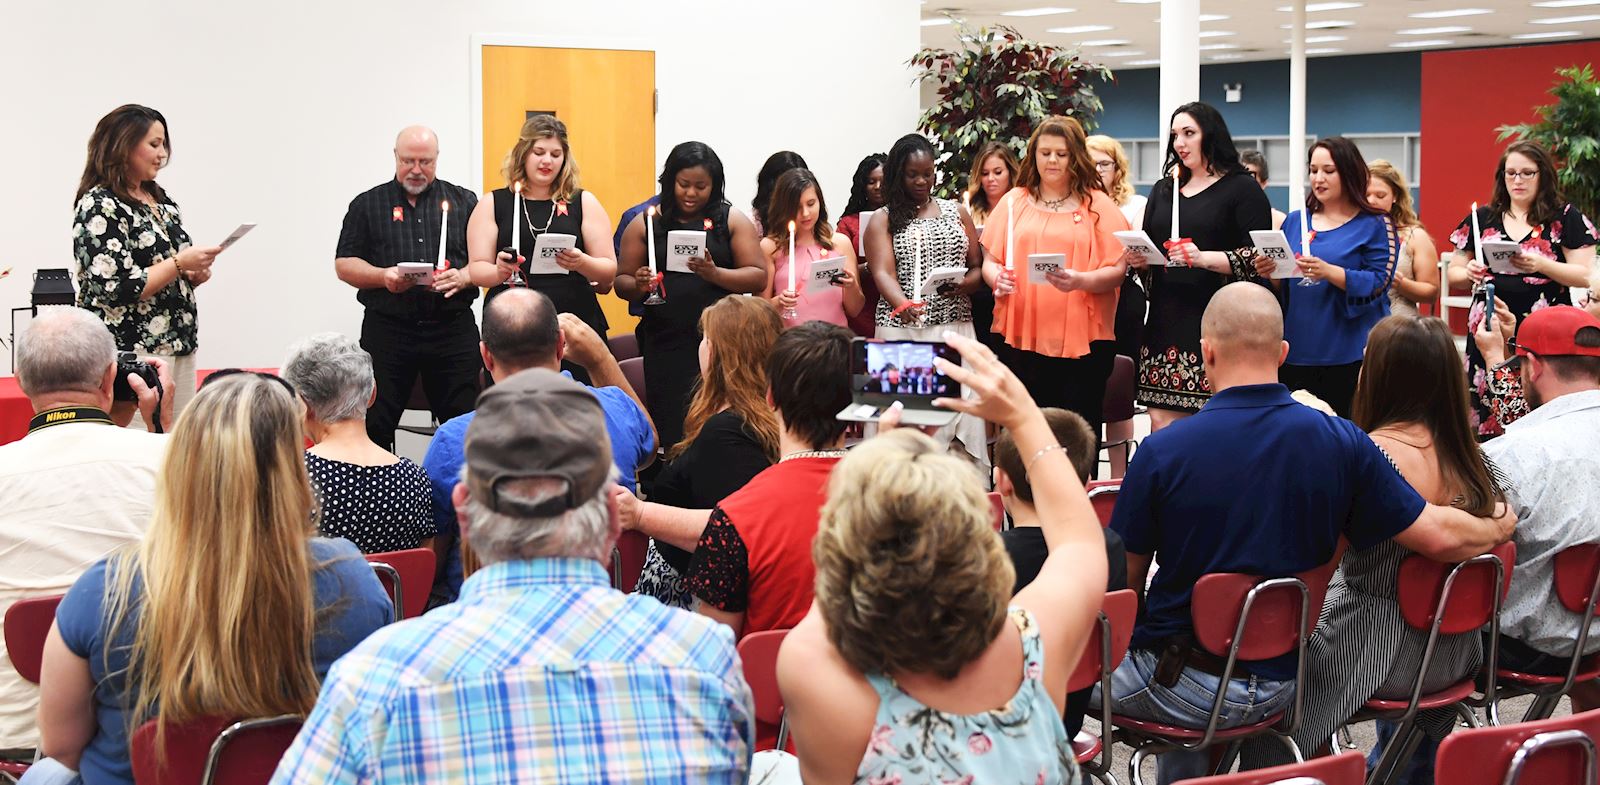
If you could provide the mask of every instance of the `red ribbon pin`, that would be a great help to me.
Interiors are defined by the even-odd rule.
[[[403,222],[404,218],[403,209],[399,206],[394,206],[392,212],[392,222]]]

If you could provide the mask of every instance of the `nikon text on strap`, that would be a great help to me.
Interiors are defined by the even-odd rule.
[[[29,433],[58,425],[77,422],[86,422],[106,424],[114,424],[109,414],[99,408],[90,406],[67,406],[40,412],[31,419],[29,425]]]

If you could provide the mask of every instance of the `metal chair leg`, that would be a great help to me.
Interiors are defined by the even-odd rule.
[[[1357,746],[1348,725],[1341,725],[1338,729],[1337,739],[1341,740],[1344,748],[1354,750]],[[1339,749],[1340,745],[1336,743],[1329,750],[1335,750]]]
[[[1145,785],[1140,769],[1143,762],[1149,755],[1149,745],[1142,745],[1135,750],[1131,756],[1129,765],[1130,769],[1130,776],[1132,785]]]
[[[1527,712],[1523,718],[1523,722],[1547,719],[1552,715],[1559,702],[1562,695],[1558,694],[1549,694],[1547,695],[1537,695],[1531,703]]]
[[[1213,770],[1213,774],[1223,774],[1229,772],[1237,759],[1242,743],[1237,741],[1226,745],[1217,765]]]
[[[1386,746],[1378,764],[1369,775],[1366,785],[1390,785],[1394,782],[1414,753],[1423,735],[1414,720],[1403,723],[1388,746]]]
[[[1296,763],[1305,763],[1305,758],[1297,744],[1290,735],[1274,733],[1273,735],[1284,743],[1289,749],[1294,758]]]

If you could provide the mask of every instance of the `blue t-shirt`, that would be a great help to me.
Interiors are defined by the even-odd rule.
[[[88,661],[94,686],[96,731],[82,755],[79,770],[85,782],[133,784],[124,693],[137,681],[128,672],[129,654],[143,604],[142,582],[137,576],[132,583],[129,617],[117,627],[117,642],[107,657],[106,637],[112,629],[106,617],[109,557],[93,564],[74,584],[58,606],[55,623],[68,650]],[[393,607],[390,598],[359,551],[348,540],[316,538],[310,541],[317,625],[313,641],[313,662],[318,679],[324,677],[333,662],[381,627],[393,621]]]
[[[465,461],[464,444],[467,432],[476,412],[468,412],[439,425],[422,462],[431,487],[434,519],[440,536],[450,536],[450,543],[441,574],[435,582],[436,593],[442,592],[448,601],[454,601],[463,580],[456,515],[451,497],[454,487],[460,480],[461,468]],[[620,387],[587,387],[596,397],[602,407],[614,462],[620,475],[618,482],[631,492],[635,491],[637,470],[654,454],[656,447],[651,424],[643,409]],[[572,379],[570,372],[562,371],[563,376]]]
[[[627,228],[635,218],[647,209],[660,204],[660,195],[653,195],[643,202],[626,209],[621,216],[613,237],[614,249],[619,260],[621,256],[621,245],[623,236]]]
[[[1281,578],[1329,563],[1342,533],[1357,551],[1376,546],[1408,528],[1426,505],[1365,433],[1348,420],[1327,415],[1294,401],[1283,384],[1229,387],[1215,393],[1199,412],[1149,436],[1133,458],[1119,492],[1111,527],[1122,536],[1128,553],[1154,555],[1159,565],[1131,641],[1136,648],[1157,650],[1166,637],[1191,633],[1190,594],[1201,575],[1230,571]],[[1243,664],[1246,671],[1277,681],[1295,678],[1295,659],[1293,655]]]
[[[1354,363],[1362,360],[1369,330],[1390,313],[1387,291],[1391,284],[1396,247],[1391,244],[1393,238],[1383,215],[1362,213],[1338,228],[1316,232],[1310,244],[1312,255],[1328,263],[1345,268],[1346,285],[1343,290],[1327,282],[1309,286],[1298,286],[1299,279],[1283,280],[1278,290],[1284,313],[1284,337],[1290,346],[1286,363],[1295,365],[1326,366]],[[1282,227],[1292,249],[1300,254],[1300,225],[1305,212],[1299,210],[1288,214]]]

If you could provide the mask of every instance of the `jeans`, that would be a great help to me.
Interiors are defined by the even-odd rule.
[[[43,758],[32,764],[20,780],[18,785],[81,785],[82,780],[79,774],[51,758]]]
[[[1115,713],[1150,721],[1190,728],[1204,728],[1220,686],[1219,677],[1191,668],[1184,669],[1174,687],[1169,688],[1153,682],[1159,656],[1148,650],[1130,650],[1126,658],[1110,677]],[[1288,708],[1294,699],[1294,681],[1273,681],[1252,676],[1229,680],[1217,727],[1228,728],[1259,722]],[[1165,785],[1184,779],[1204,776],[1209,773],[1209,753],[1203,750],[1192,752],[1168,752],[1157,756],[1158,783]],[[1090,702],[1093,709],[1101,706],[1098,686]]]
[[[1434,765],[1439,743],[1423,734],[1411,759],[1402,766],[1393,785],[1434,785]],[[1396,743],[1396,736],[1399,724],[1384,720],[1377,720],[1376,725],[1377,744],[1367,757],[1367,765],[1369,772],[1376,768],[1388,744]]]

